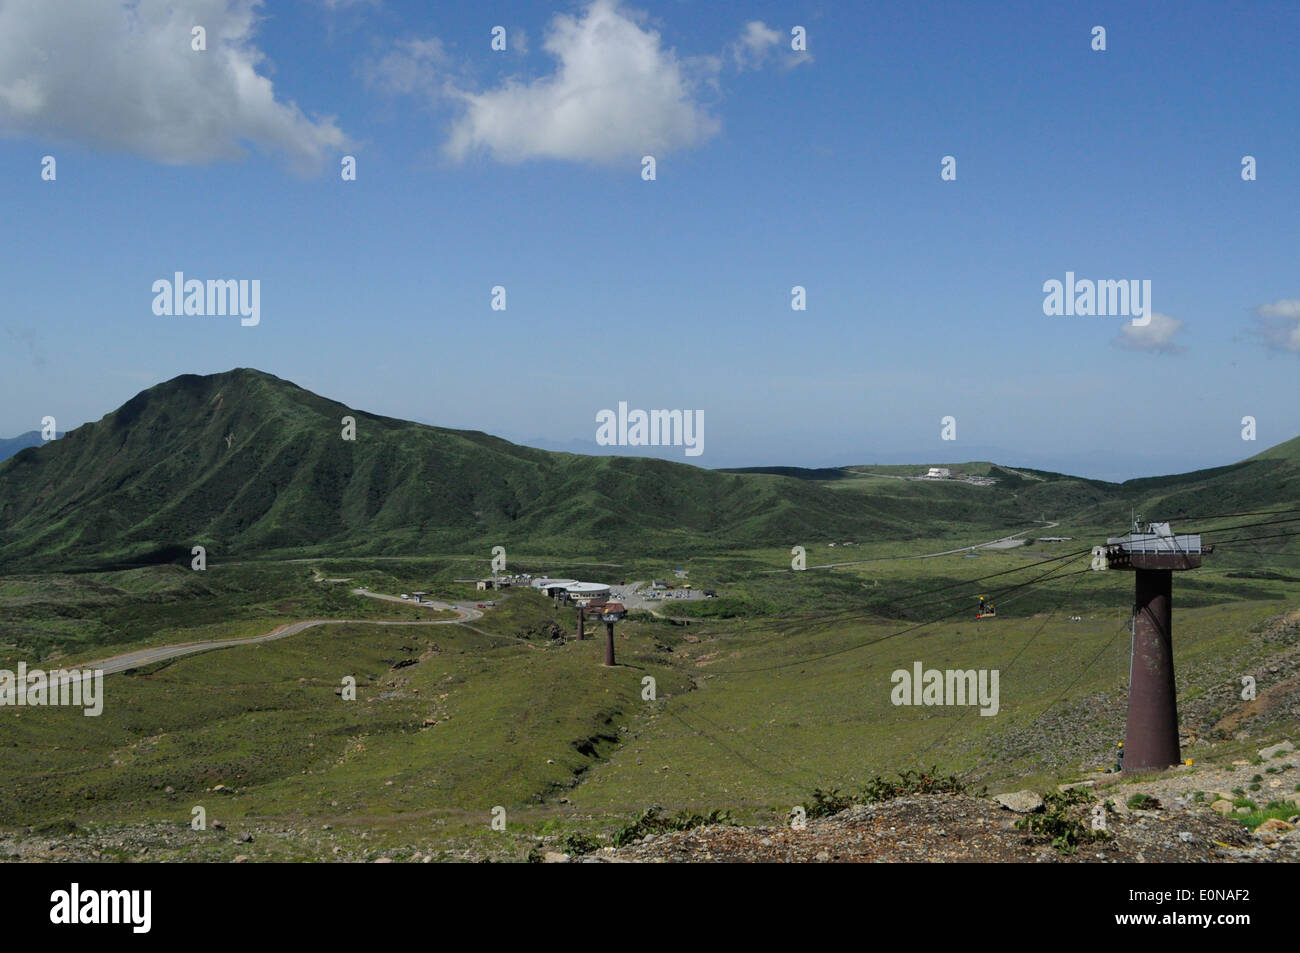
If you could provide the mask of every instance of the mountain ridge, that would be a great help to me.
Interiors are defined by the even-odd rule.
[[[731,550],[827,539],[916,539],[924,520],[962,531],[1026,524],[1045,513],[1088,512],[1109,523],[1140,503],[1169,514],[1210,512],[1236,497],[1257,506],[1300,498],[1300,437],[1226,467],[1117,484],[987,463],[963,465],[999,477],[996,492],[955,481],[871,480],[873,467],[806,469],[793,467],[716,470],[651,457],[589,456],[524,447],[480,431],[454,430],[356,410],[260,370],[239,367],[216,375],[179,375],[140,392],[104,417],[0,463],[0,567],[84,566],[186,560],[192,545],[215,547],[225,556],[422,554],[499,544],[625,552],[674,552],[685,548]],[[343,437],[344,417],[355,420],[355,440]]]

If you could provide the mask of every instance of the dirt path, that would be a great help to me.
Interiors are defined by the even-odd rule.
[[[450,610],[458,613],[457,619],[400,621],[353,619],[312,619],[283,624],[263,635],[234,639],[205,641],[147,648],[84,664],[78,667],[101,671],[106,676],[153,663],[227,647],[264,643],[292,636],[315,626],[337,624],[357,624],[395,626],[455,625],[482,618],[482,612],[474,608],[439,602],[424,602],[421,606],[436,610]],[[354,588],[354,594],[410,605],[410,600]]]

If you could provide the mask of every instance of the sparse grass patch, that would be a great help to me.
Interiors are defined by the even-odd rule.
[[[1285,821],[1299,813],[1300,809],[1296,805],[1275,801],[1260,809],[1251,803],[1252,813],[1245,815],[1236,815],[1236,819],[1249,829],[1253,831],[1266,821],[1274,818]]]

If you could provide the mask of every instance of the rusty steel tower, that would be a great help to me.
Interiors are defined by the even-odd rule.
[[[623,605],[617,602],[611,602],[604,606],[600,617],[606,624],[607,634],[604,666],[611,667],[615,666],[614,626],[616,622],[624,617],[626,611]]]
[[[1168,523],[1143,523],[1136,517],[1130,535],[1108,539],[1105,547],[1094,547],[1094,568],[1135,571],[1135,592],[1129,698],[1123,768],[1125,772],[1158,769],[1181,763],[1172,640],[1172,572],[1198,568],[1212,547],[1203,549],[1200,535],[1173,535]]]

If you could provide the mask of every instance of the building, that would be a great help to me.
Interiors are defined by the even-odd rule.
[[[572,601],[603,600],[607,599],[611,592],[611,587],[607,584],[587,582],[573,582],[565,587],[565,592],[568,599]]]
[[[925,476],[928,479],[947,479],[951,477],[951,473],[949,468],[931,467]]]

